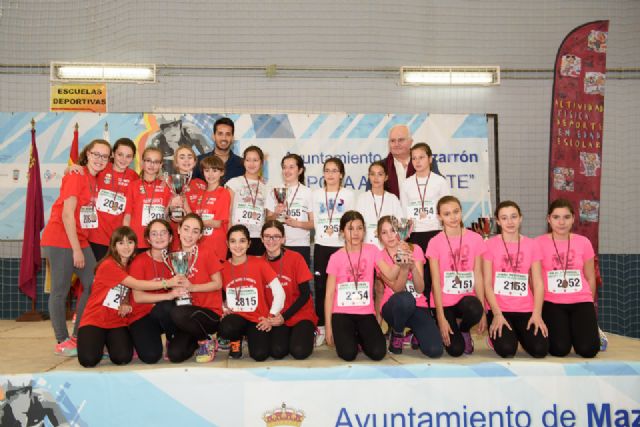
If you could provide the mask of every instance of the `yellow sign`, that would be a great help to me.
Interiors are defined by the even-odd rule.
[[[107,97],[106,84],[60,84],[51,86],[51,96],[50,111],[98,112],[107,112]]]

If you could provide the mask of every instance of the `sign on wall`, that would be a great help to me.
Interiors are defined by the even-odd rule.
[[[467,115],[427,114],[232,114],[228,115],[235,123],[235,138],[234,151],[239,154],[249,145],[258,145],[265,153],[265,177],[270,185],[281,184],[280,159],[289,152],[299,153],[305,160],[307,185],[313,189],[322,186],[322,164],[328,157],[337,156],[344,161],[346,169],[345,187],[365,192],[368,166],[371,162],[384,158],[388,153],[387,136],[390,128],[398,124],[408,124],[415,142],[427,142],[431,147],[442,174],[450,184],[453,193],[462,200],[466,223],[470,223],[478,217],[490,215],[489,167],[487,122],[485,114]],[[79,124],[80,148],[96,138],[102,138],[107,123],[112,143],[121,137],[131,138],[137,145],[139,154],[148,143],[167,147],[167,160],[178,145],[187,144],[198,153],[208,152],[214,147],[211,137],[214,121],[223,116],[219,114],[140,114],[44,113],[0,113],[0,239],[20,239],[23,225],[30,137],[30,121],[33,116],[36,122],[38,148],[40,156],[45,214],[47,218],[51,206],[57,197],[62,176],[66,167],[75,123]],[[160,125],[180,121],[179,131],[170,126]]]
[[[55,112],[61,111],[72,112],[84,112],[105,113],[107,110],[107,93],[106,84],[51,84],[50,111]]]

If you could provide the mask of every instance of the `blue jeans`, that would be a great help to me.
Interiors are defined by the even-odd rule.
[[[405,327],[410,327],[418,341],[422,353],[431,358],[439,358],[443,353],[443,344],[439,329],[435,321],[427,308],[416,306],[416,301],[412,294],[406,291],[393,294],[381,309],[381,313],[384,319],[395,332],[402,332]]]

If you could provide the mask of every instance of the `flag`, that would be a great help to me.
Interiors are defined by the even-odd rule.
[[[40,244],[40,234],[44,226],[44,215],[42,189],[38,155],[36,143],[36,132],[34,126],[31,131],[32,136],[29,166],[28,173],[28,184],[27,191],[22,252],[19,276],[19,289],[30,298],[35,301],[36,297],[36,284],[37,274],[41,267],[42,262]]]
[[[78,124],[76,123],[74,130],[73,140],[71,145],[68,163],[68,165],[77,164],[79,155],[79,149]]]

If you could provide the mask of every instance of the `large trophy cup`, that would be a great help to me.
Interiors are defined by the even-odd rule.
[[[287,188],[285,187],[277,187],[273,189],[274,196],[276,200],[277,204],[283,204],[286,202],[287,196]],[[288,211],[288,207],[284,207],[286,208],[285,212],[282,213],[278,216],[283,218],[285,217],[285,213]]]
[[[176,275],[186,275],[189,267],[189,253],[185,251],[177,251],[169,254],[171,264]],[[177,306],[190,305],[192,304],[191,299],[188,293],[180,297],[175,300]]]
[[[496,223],[495,218],[483,217],[479,217],[477,222],[472,223],[472,230],[482,235],[484,240],[486,240],[492,235],[496,233]]]
[[[181,196],[185,185],[187,181],[187,176],[183,174],[172,174],[167,176],[167,182],[173,193],[178,196]],[[171,208],[170,210],[171,218],[174,220],[178,220],[182,219],[185,213],[184,209],[181,207],[176,208]]]
[[[412,231],[413,227],[413,220],[410,218],[400,218],[392,217],[392,226],[398,235],[399,241],[405,241],[410,235]],[[399,248],[396,253],[395,258],[396,263],[403,264],[412,263],[412,253],[406,253],[401,249]]]

